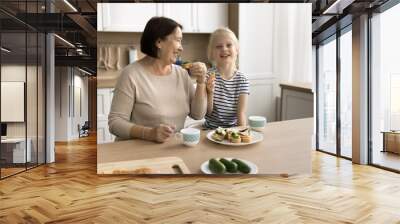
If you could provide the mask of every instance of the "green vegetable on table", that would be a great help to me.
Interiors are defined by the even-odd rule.
[[[225,165],[216,159],[214,158],[213,158],[209,160],[209,168],[212,172],[217,174],[221,174],[225,173],[226,169]]]
[[[222,158],[221,157],[220,162],[224,164],[226,168],[226,171],[230,173],[236,173],[238,170],[238,165],[235,163],[228,160],[224,158]]]
[[[238,168],[239,171],[243,173],[247,173],[246,174],[250,173],[251,169],[247,164],[240,160],[236,159],[232,159],[231,161],[237,164]]]

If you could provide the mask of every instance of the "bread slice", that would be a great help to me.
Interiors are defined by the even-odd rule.
[[[241,137],[235,138],[231,137],[230,140],[232,143],[241,143]]]
[[[211,139],[214,139],[216,141],[222,141],[224,138],[224,136],[216,133],[214,132],[211,137],[213,138]]]
[[[247,135],[241,135],[241,142],[244,143],[250,143],[251,141],[251,136]]]
[[[154,173],[152,169],[145,167],[141,168],[135,169],[116,169],[112,171],[112,174],[150,174]]]

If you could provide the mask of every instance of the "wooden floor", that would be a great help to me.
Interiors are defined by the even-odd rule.
[[[5,177],[21,172],[26,170],[25,166],[24,168],[1,168],[1,176],[2,178]]]
[[[96,145],[95,138],[91,137],[78,142],[57,145],[56,163],[40,167],[0,181],[0,223],[175,223],[325,223],[400,223],[400,175],[368,166],[352,165],[350,161],[336,158],[319,152],[313,153],[313,174],[309,176],[279,177],[219,178],[192,177],[188,178],[158,178],[121,176],[115,177],[100,177],[96,175]]]
[[[373,163],[379,165],[386,167],[392,168],[393,169],[400,170],[400,154],[398,154],[390,152],[383,152],[376,150],[373,155]]]

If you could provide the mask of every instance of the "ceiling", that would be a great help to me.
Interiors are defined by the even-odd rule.
[[[312,32],[313,44],[317,44],[331,36],[336,33],[337,30],[340,30],[351,24],[353,18],[358,16],[369,11],[373,11],[377,9],[381,6],[390,1],[391,0],[310,0],[306,2],[312,3]]]
[[[55,41],[55,53],[56,57],[55,64],[62,66],[67,65],[80,67],[95,75],[96,71],[96,46],[97,0],[47,0],[47,6],[45,0],[0,0],[0,22],[2,33],[2,45],[12,50],[3,60],[14,61],[23,60],[27,54],[28,59],[35,55],[37,50],[36,39],[32,40],[36,35],[36,33],[50,32],[57,34]],[[29,33],[25,41],[25,31]],[[30,35],[29,32],[35,33]],[[62,40],[66,40],[69,44]],[[44,47],[40,44],[39,47]]]

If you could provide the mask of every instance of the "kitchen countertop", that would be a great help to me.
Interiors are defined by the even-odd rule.
[[[303,83],[299,82],[293,83],[287,82],[284,82],[280,83],[281,88],[291,89],[294,90],[304,92],[312,93],[312,83]]]
[[[263,141],[252,145],[231,147],[214,143],[206,138],[207,131],[201,131],[201,136],[200,143],[194,147],[190,147],[184,146],[178,138],[173,138],[167,142],[161,144],[137,139],[104,144],[97,145],[97,165],[105,163],[116,163],[125,161],[174,156],[182,158],[192,174],[201,174],[200,166],[203,162],[215,157],[230,157],[248,160],[254,163],[258,166],[258,174],[311,174],[311,161],[313,125],[313,118],[294,120],[268,123],[263,131],[264,137]]]

